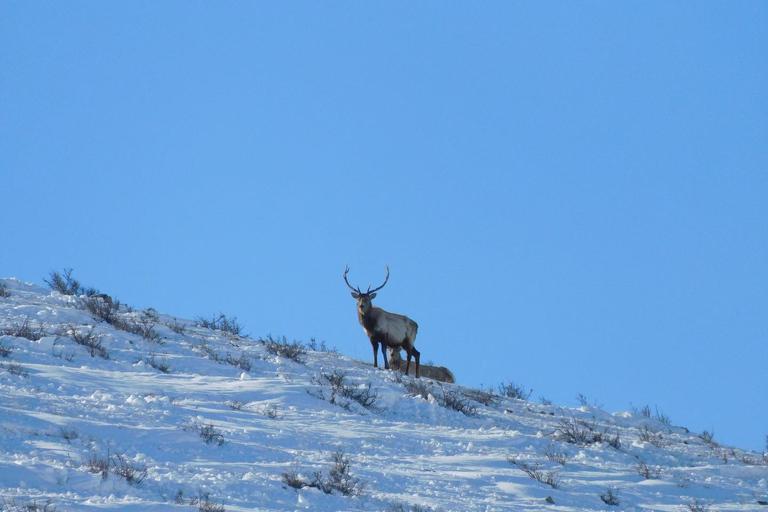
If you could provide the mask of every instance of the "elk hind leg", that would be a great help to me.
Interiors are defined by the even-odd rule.
[[[415,377],[419,379],[420,373],[420,352],[414,347],[410,348],[412,349],[406,351],[407,355],[407,359],[405,372],[407,376],[409,371],[410,361],[413,354],[415,362]]]

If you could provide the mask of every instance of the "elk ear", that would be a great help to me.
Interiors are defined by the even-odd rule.
[[[372,293],[369,295],[370,299],[374,299],[376,297],[376,293]]]
[[[351,292],[351,296],[355,299],[357,299],[361,296],[356,292]]]

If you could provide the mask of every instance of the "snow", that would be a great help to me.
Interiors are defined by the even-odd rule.
[[[2,279],[11,296],[0,300],[0,346],[7,355],[0,360],[0,510],[18,510],[30,506],[67,511],[107,509],[134,511],[201,508],[205,498],[229,511],[323,511],[398,510],[472,511],[577,510],[686,510],[694,500],[715,510],[767,510],[759,501],[768,501],[768,466],[765,455],[707,443],[697,434],[632,412],[611,413],[589,406],[573,409],[499,397],[489,405],[468,399],[479,391],[456,385],[432,383],[427,399],[409,394],[406,385],[414,379],[330,352],[307,352],[304,365],[268,352],[260,341],[195,326],[193,321],[123,307],[118,314],[127,321],[150,317],[161,340],[153,342],[110,325],[78,307],[78,299],[13,279]],[[283,483],[283,473],[294,471],[308,482],[315,472],[327,472],[338,449],[349,459],[351,476],[359,481],[355,495],[327,494],[312,486],[296,490]],[[364,391],[369,384],[378,397],[376,411],[333,394],[321,376],[341,371],[352,390]],[[120,457],[135,470],[147,469],[145,478],[136,484],[112,471],[105,476],[89,471],[88,460]],[[85,331],[94,325],[109,358],[94,357],[59,329],[70,323]],[[621,440],[618,450],[607,442],[571,445],[561,434],[567,421]],[[470,416],[443,406],[444,392],[456,391],[477,412]],[[531,478],[510,459],[560,477],[557,489]],[[36,341],[7,334],[27,319],[34,331],[43,325],[46,335]],[[618,490],[619,507],[607,506],[599,497],[609,489]],[[646,479],[638,473],[639,462],[660,473],[657,479]],[[659,446],[640,439],[644,427],[660,437]],[[229,353],[234,361],[245,355],[250,370],[226,362]],[[564,454],[564,466],[547,458],[546,451]],[[163,373],[149,362],[166,362],[171,371]],[[207,427],[214,434],[208,443],[201,434]],[[182,334],[167,326],[173,324],[186,326]]]

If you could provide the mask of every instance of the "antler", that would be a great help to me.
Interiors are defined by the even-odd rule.
[[[344,277],[345,282],[350,289],[360,295],[369,295],[383,288],[387,284],[389,277],[389,273],[390,275],[388,264],[386,267],[386,277],[384,283],[380,286],[372,290],[370,284],[368,289],[365,293],[361,292],[359,287],[356,288],[349,284],[347,279],[347,275],[350,269],[348,264],[345,269],[343,277]]]
[[[355,288],[350,285],[347,279],[347,275],[350,269],[348,265],[347,265],[343,275],[345,282],[350,289],[355,292],[361,295],[362,295],[362,293],[359,288],[359,287]]]
[[[387,283],[389,276],[389,268],[387,264],[386,269],[386,273],[387,271],[386,277],[384,283],[380,286],[372,290],[370,288],[370,284],[366,293],[366,294],[370,294],[379,290],[383,288]]]

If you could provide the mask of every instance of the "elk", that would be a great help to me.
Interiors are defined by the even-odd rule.
[[[388,281],[390,268],[386,267],[386,277],[384,283],[380,286],[371,290],[370,284],[366,292],[362,292],[359,287],[353,287],[348,283],[347,275],[350,269],[348,265],[344,272],[344,281],[352,291],[351,296],[357,300],[357,307],[358,319],[371,343],[373,350],[374,367],[377,367],[377,351],[380,344],[386,370],[390,368],[386,352],[387,347],[399,350],[404,349],[407,355],[406,364],[406,374],[409,367],[412,355],[415,361],[415,377],[419,378],[420,362],[420,352],[414,348],[415,339],[418,327],[417,323],[406,316],[388,312],[378,307],[372,305],[371,301],[376,297],[376,292],[382,289]]]
[[[420,375],[427,378],[438,381],[448,383],[455,383],[455,378],[452,372],[444,366],[433,366],[425,364],[426,365],[420,365]],[[401,356],[400,349],[389,347],[389,364],[391,369],[398,370],[407,374],[405,366],[406,366]]]

